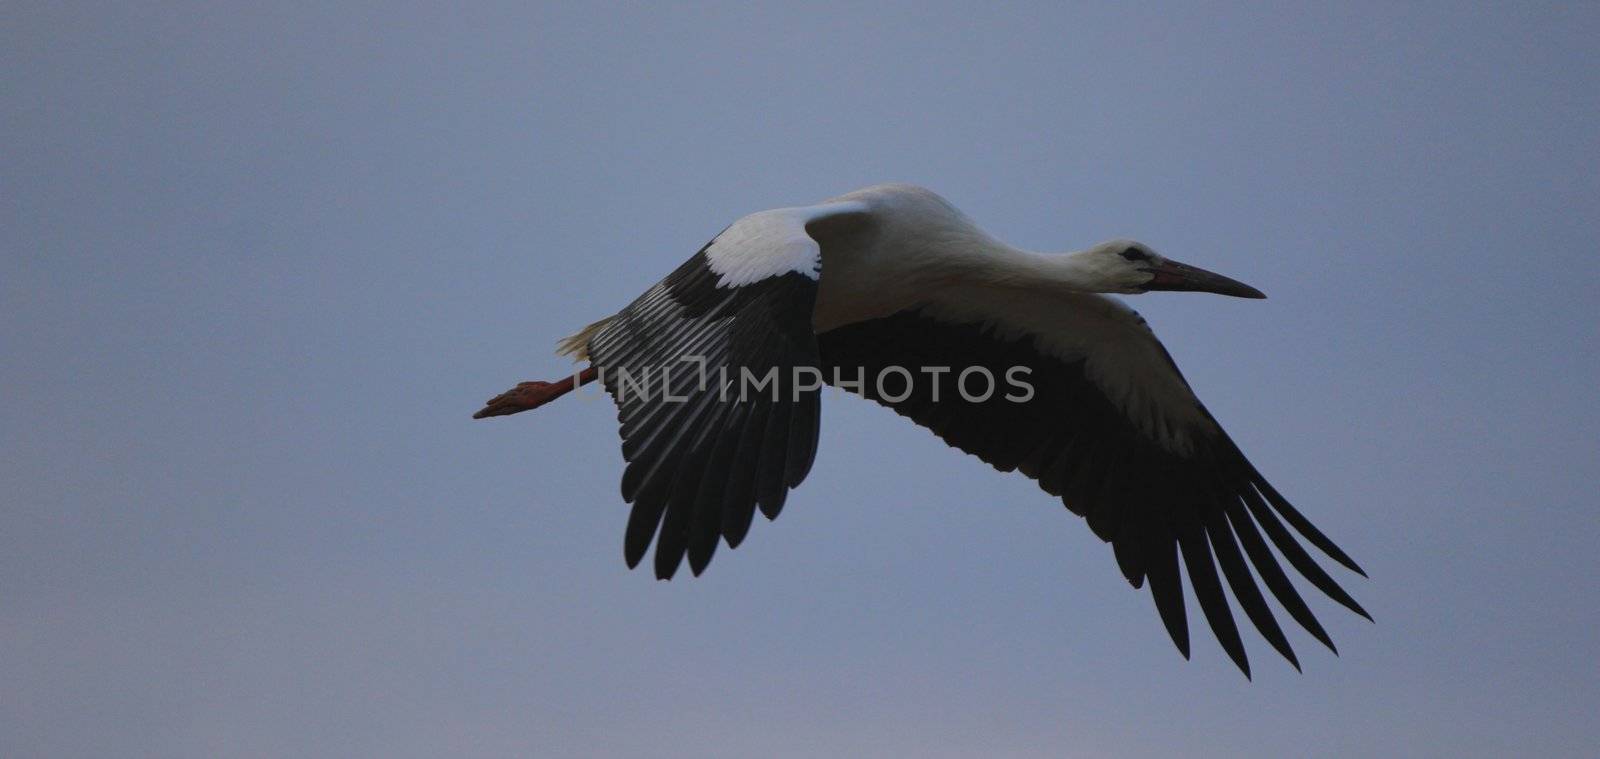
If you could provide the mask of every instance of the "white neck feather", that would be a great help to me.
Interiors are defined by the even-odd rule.
[[[1043,254],[1015,248],[995,241],[981,250],[967,249],[961,253],[973,260],[975,278],[998,286],[1014,288],[1029,292],[1052,293],[1073,292],[1084,293],[1117,292],[1119,287],[1097,267],[1093,259],[1075,253],[1055,254]]]

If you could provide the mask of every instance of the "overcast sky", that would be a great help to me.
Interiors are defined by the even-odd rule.
[[[1600,755],[1600,514],[1600,295],[1600,8],[1590,2],[1466,12],[1462,3],[1158,8],[829,3],[777,6],[338,4],[22,4],[0,10],[0,486],[0,753],[8,757],[1073,755],[1320,756]],[[997,236],[1032,250],[1070,250],[1121,235],[1262,288],[1269,301],[1158,293],[1133,298],[1207,403],[1261,470],[1371,573],[1336,575],[1378,619],[1374,626],[1309,593],[1341,655],[1292,630],[1302,675],[1247,631],[1256,680],[1240,678],[1190,606],[1195,656],[1186,663],[1167,639],[1149,597],[1122,582],[1109,547],[1025,477],[999,474],[879,406],[828,394],[817,466],[774,524],[761,519],[738,551],[720,551],[705,576],[663,583],[622,563],[621,459],[610,402],[581,396],[511,419],[470,421],[481,401],[517,381],[563,374],[554,341],[627,303],[739,215],[886,181],[915,181],[943,194]]]

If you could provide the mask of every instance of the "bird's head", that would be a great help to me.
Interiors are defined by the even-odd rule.
[[[1267,297],[1255,288],[1230,278],[1166,258],[1145,245],[1131,240],[1120,239],[1102,243],[1072,255],[1078,266],[1101,285],[1099,291],[1127,294],[1134,294],[1160,290],[1208,292],[1239,297],[1260,299]]]

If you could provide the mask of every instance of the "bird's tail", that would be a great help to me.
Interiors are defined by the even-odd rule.
[[[592,323],[584,327],[578,332],[559,341],[557,348],[558,355],[569,356],[576,361],[589,361],[588,344],[592,337],[607,325],[615,316],[610,316]]]

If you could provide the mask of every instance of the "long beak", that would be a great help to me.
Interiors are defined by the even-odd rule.
[[[1152,274],[1154,278],[1144,287],[1148,291],[1200,291],[1245,298],[1264,299],[1266,295],[1255,288],[1225,276],[1175,261],[1167,260],[1160,264],[1142,269]]]

